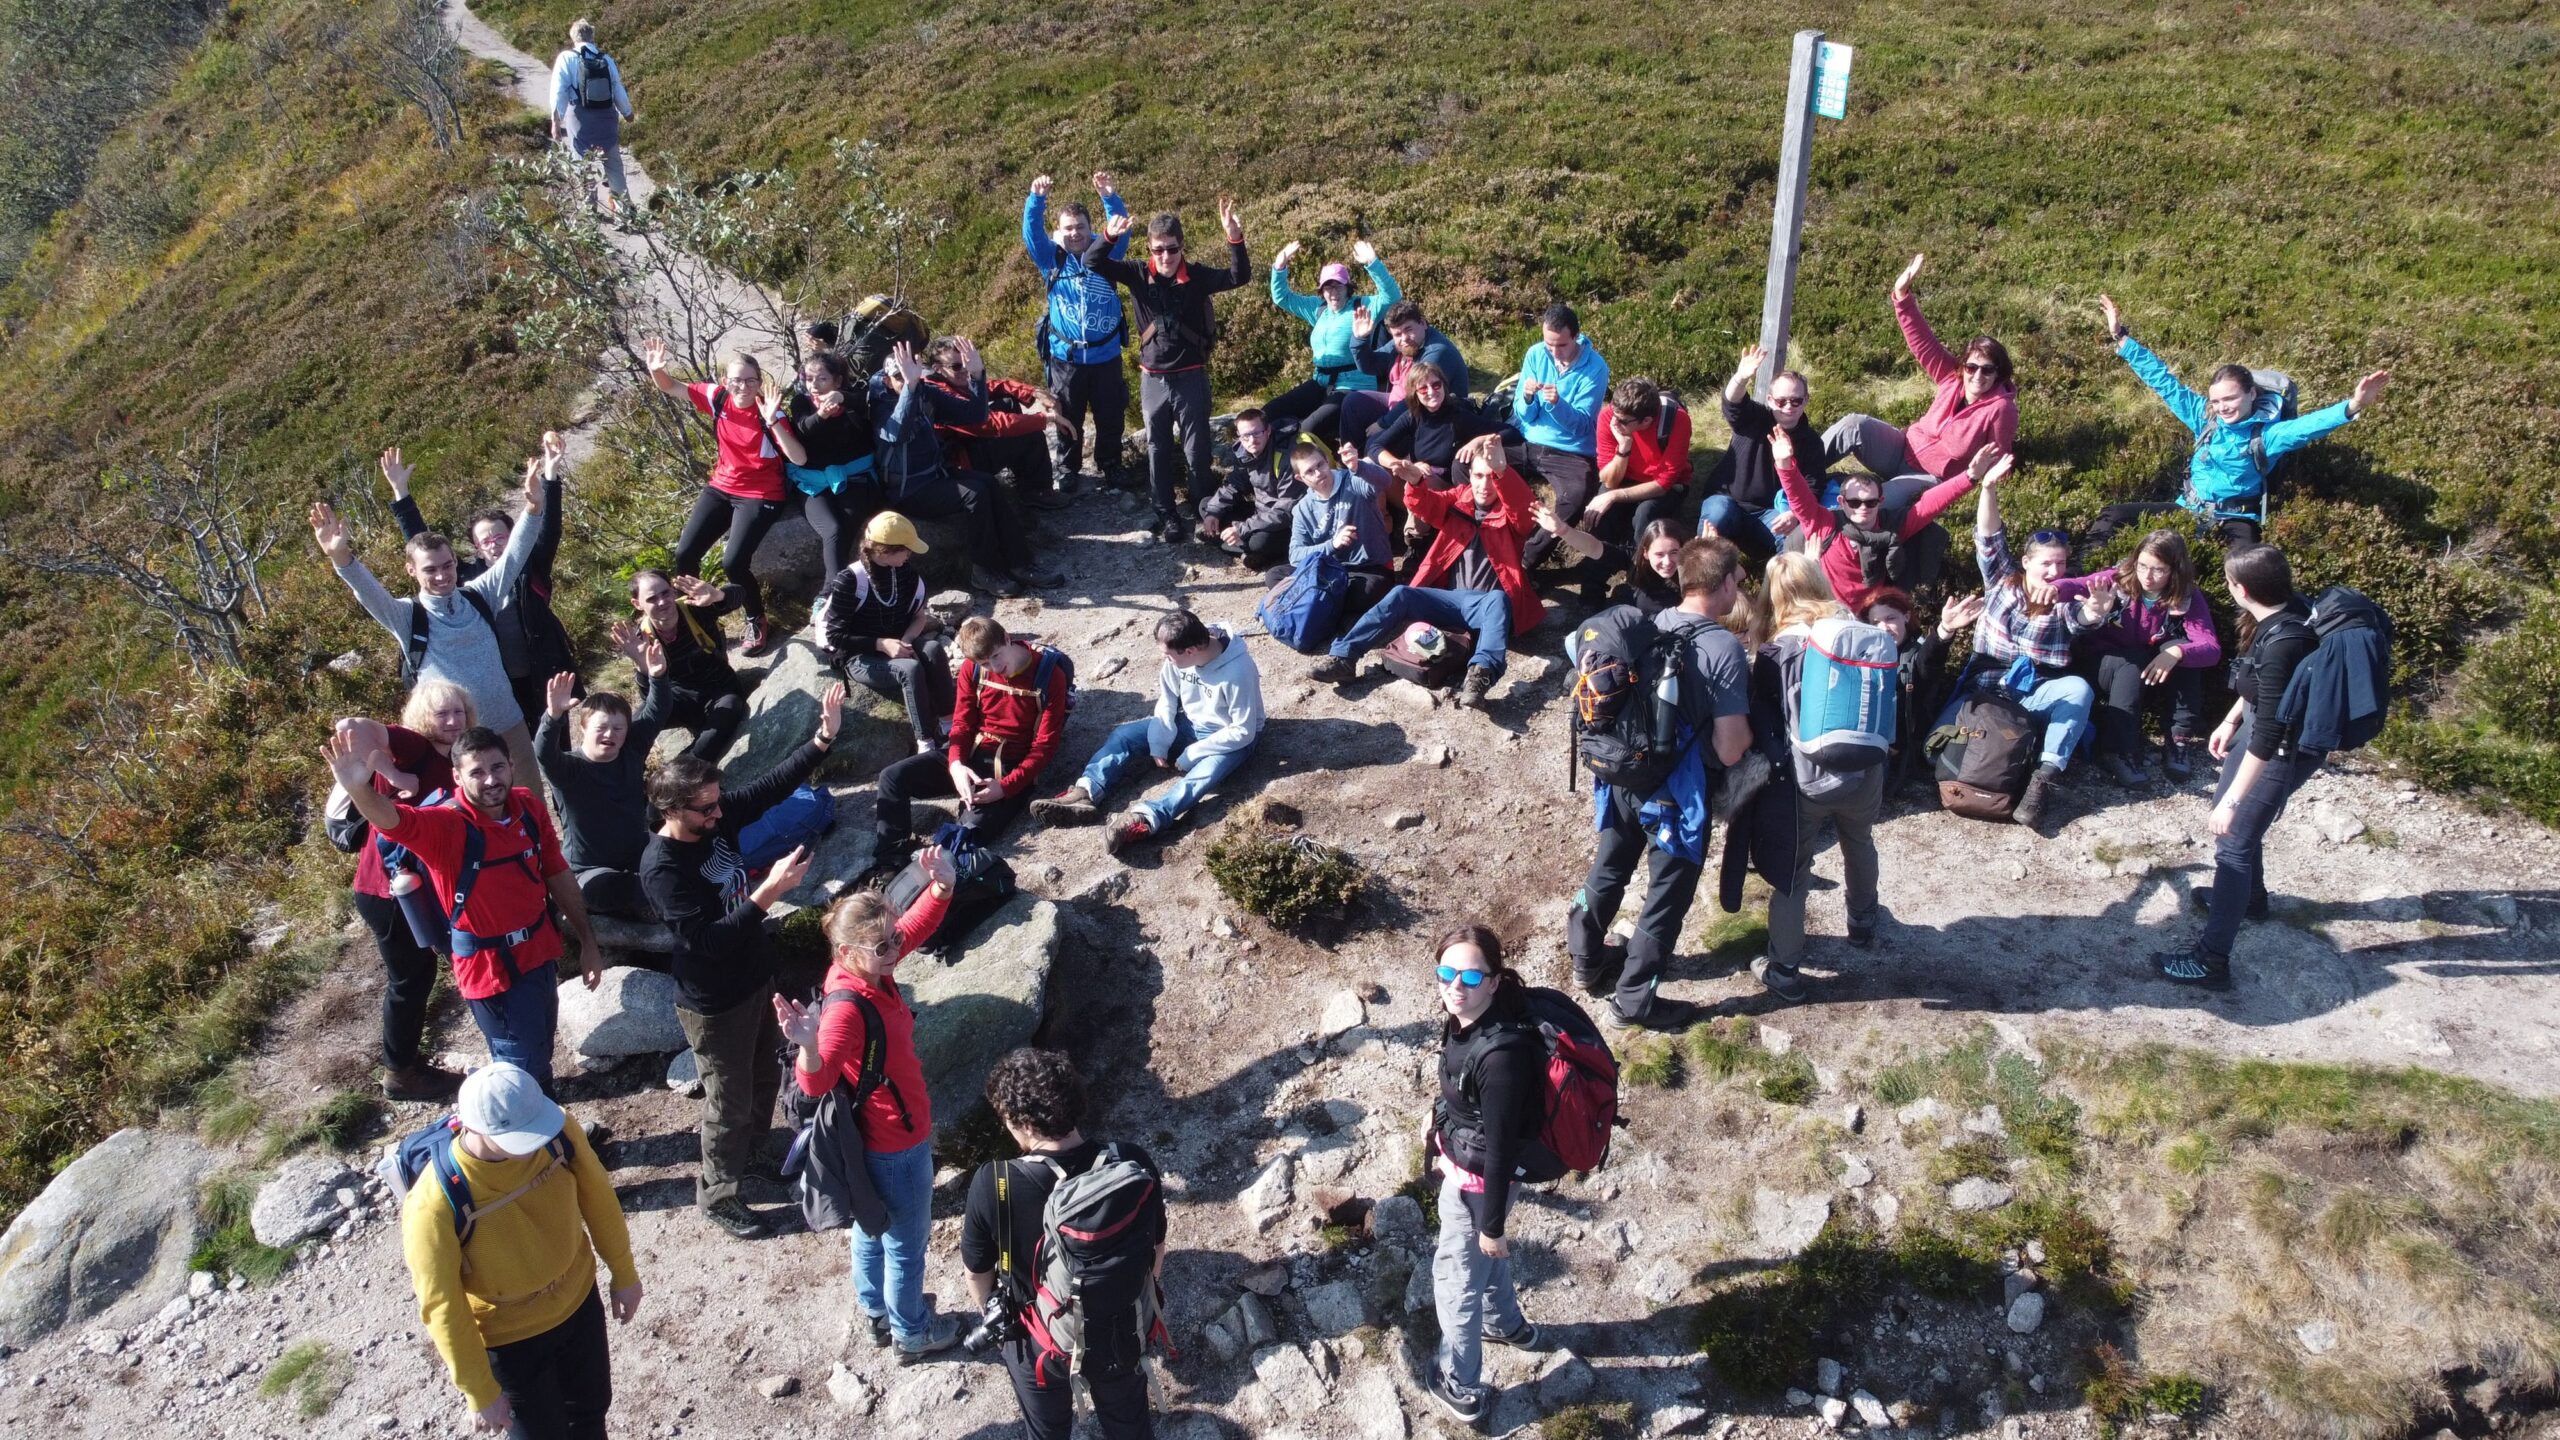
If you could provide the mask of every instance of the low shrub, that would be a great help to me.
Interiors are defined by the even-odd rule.
[[[201,1195],[207,1236],[191,1256],[190,1268],[220,1275],[238,1274],[252,1284],[270,1283],[291,1264],[291,1251],[261,1244],[255,1237],[250,1220],[256,1188],[240,1177],[224,1177],[207,1184]]]
[[[316,1419],[328,1412],[348,1384],[352,1374],[347,1358],[327,1342],[314,1339],[297,1343],[282,1354],[260,1382],[257,1392],[266,1399],[290,1398],[293,1409],[303,1419]]]
[[[1223,894],[1249,912],[1285,929],[1318,917],[1343,919],[1364,885],[1362,870],[1346,853],[1303,836],[1282,836],[1254,824],[1226,826],[1204,854],[1205,867]]]
[[[2349,585],[2376,601],[2392,619],[2394,631],[2393,662],[2395,681],[2405,686],[2451,668],[2464,630],[2477,623],[2495,599],[2469,573],[2437,559],[2380,510],[2369,506],[2305,499],[2277,509],[2267,539],[2283,548],[2293,567],[2297,591],[2308,596],[2329,585]]]
[[[2463,674],[2462,690],[2479,711],[2511,735],[2539,742],[2560,743],[2560,604],[2544,598],[2531,606],[2523,622],[2504,634],[2476,648]]]

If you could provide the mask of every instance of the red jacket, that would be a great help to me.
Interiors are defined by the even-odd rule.
[[[1510,604],[1513,637],[1534,629],[1543,620],[1544,606],[1521,567],[1520,554],[1523,541],[1533,530],[1533,497],[1521,477],[1506,466],[1493,476],[1497,513],[1480,521],[1483,549]],[[1453,570],[1458,559],[1478,531],[1472,485],[1464,482],[1445,490],[1408,482],[1403,493],[1407,510],[1438,533],[1411,581],[1416,588],[1437,588]]]
[[[1839,601],[1854,613],[1862,612],[1874,592],[1865,582],[1858,551],[1854,545],[1828,543],[1841,527],[1838,513],[1823,506],[1792,454],[1777,461],[1777,472],[1793,513],[1799,517],[1819,551],[1821,567]],[[1918,534],[1973,486],[1969,473],[1964,473],[1931,487],[1916,500],[1896,533],[1898,538],[1906,540]]]
[[[894,982],[882,986],[838,962],[829,967],[821,994],[849,988],[870,1001],[882,1018],[884,1083],[868,1097],[855,1119],[868,1150],[893,1154],[931,1138],[933,1123],[928,1088],[913,1040],[914,1016]],[[795,1080],[805,1095],[822,1096],[840,1080],[857,1080],[862,1052],[867,1042],[860,1006],[847,1003],[830,1007],[822,1017],[818,1042],[819,1068],[814,1073],[792,1066]],[[938,887],[928,887],[895,923],[900,956],[911,954],[943,922],[950,896]]]
[[[1920,312],[1916,299],[1906,295],[1893,307],[1910,352],[1936,387],[1934,400],[1924,415],[1903,431],[1911,463],[1945,481],[1964,472],[1974,453],[1986,443],[2004,453],[2013,451],[2017,424],[2014,387],[2003,387],[1968,405],[1964,400],[1961,363],[1936,337]]]
[[[954,469],[973,470],[979,468],[973,463],[968,444],[971,439],[999,439],[1040,434],[1050,425],[1046,416],[998,409],[991,405],[984,423],[969,426],[945,425],[936,426],[949,465]],[[1037,390],[1026,382],[990,377],[986,382],[989,402],[1006,398],[1026,408],[1037,400]],[[937,379],[932,382],[947,390],[953,389]]]
[[[947,759],[997,777],[1002,797],[1010,798],[1030,786],[1062,742],[1069,688],[1064,666],[1053,668],[1046,696],[1036,695],[1030,685],[1038,670],[1038,651],[1035,647],[1032,660],[1020,674],[1004,675],[965,659],[959,664]]]
[[[429,807],[398,805],[400,823],[386,834],[423,863],[439,904],[448,914],[462,865],[466,831],[476,827],[482,834],[483,860],[458,928],[489,941],[531,927],[532,933],[512,947],[516,975],[558,960],[565,947],[549,912],[548,878],[568,871],[555,828],[541,801],[528,788],[513,789],[501,817],[493,821],[460,797]],[[486,999],[510,990],[514,979],[493,945],[470,955],[452,956],[456,987],[465,1000]],[[529,821],[534,835],[529,843],[525,829]]]

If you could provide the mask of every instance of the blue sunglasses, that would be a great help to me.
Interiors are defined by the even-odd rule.
[[[1487,972],[1475,969],[1460,970],[1442,964],[1436,971],[1438,979],[1443,983],[1458,982],[1469,988],[1481,987],[1487,978]]]
[[[2037,530],[2029,536],[2027,542],[2030,547],[2058,546],[2068,548],[2072,542],[2072,535],[2067,529],[2053,528]]]

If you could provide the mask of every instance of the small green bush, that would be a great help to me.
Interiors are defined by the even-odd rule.
[[[1633,1405],[1628,1402],[1575,1405],[1559,1410],[1540,1423],[1539,1432],[1543,1440],[1619,1440],[1634,1433]]]
[[[1892,1250],[1894,1263],[1906,1281],[1923,1293],[1942,1300],[1955,1301],[1975,1297],[1985,1292],[1998,1277],[1998,1268],[1991,1254],[1974,1250],[1945,1233],[1925,1225],[1913,1224],[1904,1226],[1895,1237]]]
[[[1666,1036],[1637,1041],[1627,1047],[1621,1070],[1622,1079],[1629,1085],[1653,1088],[1676,1088],[1685,1080],[1686,1058],[1679,1042]]]
[[[2297,591],[2308,596],[2329,585],[2350,585],[2378,603],[2392,619],[2394,681],[2406,685],[2451,668],[2465,627],[2476,622],[2493,598],[2465,572],[2440,561],[2378,508],[2305,498],[2278,508],[2267,539],[2283,548],[2293,567]]]
[[[2477,648],[2464,674],[2463,693],[2507,733],[2535,741],[2560,744],[2560,605],[2546,599],[2533,604],[2521,625]]]
[[[1802,1105],[1813,1099],[1818,1087],[1814,1066],[1805,1056],[1791,1053],[1782,1057],[1774,1057],[1758,1086],[1761,1097],[1772,1104]]]
[[[1834,1220],[1802,1253],[1776,1268],[1712,1295],[1700,1307],[1693,1334],[1725,1383],[1748,1394],[1773,1394],[1795,1383],[1813,1368],[1820,1341],[1839,1317],[1866,1308],[1893,1275],[1892,1255],[1879,1246],[1872,1232]]]
[[[305,1419],[316,1419],[328,1412],[351,1379],[349,1361],[327,1342],[314,1339],[300,1342],[285,1351],[260,1382],[257,1393],[272,1400],[290,1395],[295,1412]]]
[[[207,1184],[201,1195],[207,1234],[190,1259],[190,1268],[220,1275],[239,1274],[253,1284],[266,1284],[277,1278],[291,1263],[291,1252],[257,1242],[249,1220],[256,1189],[241,1177],[225,1177]]]
[[[1344,852],[1302,836],[1282,836],[1257,825],[1238,824],[1226,826],[1204,854],[1205,867],[1223,894],[1249,912],[1285,929],[1319,916],[1343,918],[1364,884],[1361,869]]]
[[[2435,790],[2473,794],[2492,804],[2511,805],[2543,824],[2560,826],[2560,745],[2524,741],[2477,724],[2445,720],[2417,720],[2404,715],[2395,717],[2375,744],[2377,749],[2408,766],[2422,783]]]

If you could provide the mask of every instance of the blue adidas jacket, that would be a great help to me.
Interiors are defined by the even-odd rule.
[[[2269,469],[2285,455],[2343,426],[2352,418],[2344,401],[2290,420],[2270,421],[2251,416],[2227,425],[2212,418],[2207,398],[2184,385],[2166,364],[2129,334],[2116,347],[2137,377],[2159,397],[2199,440],[2192,457],[2187,502],[2213,506],[2256,497],[2263,492],[2266,478],[2251,454],[2251,442],[2259,439]]]
[[[1049,236],[1045,197],[1035,193],[1026,198],[1022,220],[1022,241],[1046,284],[1048,340],[1045,358],[1075,364],[1106,364],[1118,361],[1126,333],[1125,318],[1117,288],[1087,266],[1082,257],[1062,253]],[[1103,198],[1105,217],[1130,214],[1127,204],[1116,193]],[[1125,235],[1109,244],[1106,254],[1115,259],[1124,256],[1130,239]]]

